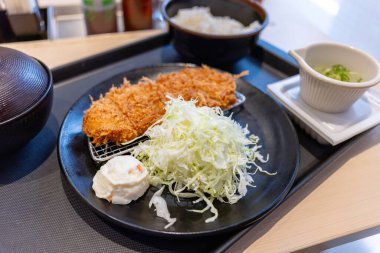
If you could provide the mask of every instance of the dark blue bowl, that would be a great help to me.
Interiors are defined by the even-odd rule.
[[[53,86],[52,73],[46,65],[39,61],[21,52],[8,48],[0,47],[0,78],[0,156],[11,153],[22,147],[37,134],[44,126],[50,114],[53,100]]]

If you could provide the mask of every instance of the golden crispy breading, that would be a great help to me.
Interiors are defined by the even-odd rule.
[[[92,105],[85,113],[83,121],[83,131],[92,141],[95,145],[99,145],[109,142],[122,143],[141,135],[147,130],[147,128],[160,119],[165,112],[164,107],[166,101],[168,100],[167,95],[174,97],[182,96],[185,100],[198,99],[198,106],[220,107],[224,110],[236,102],[235,91],[235,79],[239,77],[226,73],[221,73],[211,69],[206,66],[199,68],[185,68],[181,71],[162,74],[158,75],[156,81],[145,78],[141,79],[136,85],[131,85],[126,79],[120,88],[113,87],[103,98],[102,96],[96,101],[92,101]]]
[[[83,120],[82,128],[84,133],[91,138],[92,138],[92,142],[98,145],[109,142],[109,141],[116,142],[119,140],[125,140],[132,139],[138,136],[137,131],[133,128],[131,123],[127,116],[122,113],[118,106],[109,99],[102,97],[100,99],[92,103],[90,110],[87,111]]]
[[[144,133],[146,129],[159,119],[164,113],[164,101],[166,100],[164,94],[160,92],[159,88],[156,83],[150,80],[144,79],[136,85],[132,85],[122,92],[121,92],[116,95],[112,96],[112,100],[118,107],[122,113],[124,115],[128,118],[133,129],[137,131],[138,136]]]
[[[179,72],[174,72],[166,74],[162,74],[158,76],[156,81],[165,93],[170,94],[174,97],[182,96],[185,100],[189,100],[193,98],[197,98],[199,106],[220,107],[224,110],[236,102],[235,91],[236,87],[235,82],[235,77],[228,73],[221,73],[211,69],[204,65],[202,68],[186,68]]]

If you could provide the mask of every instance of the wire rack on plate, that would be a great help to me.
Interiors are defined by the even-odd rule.
[[[97,146],[95,146],[88,138],[88,144],[92,159],[97,162],[104,162],[116,156],[125,154],[129,152],[133,146],[137,145],[139,142],[147,139],[149,138],[145,136],[141,136],[126,143],[117,145],[116,143],[111,142]]]

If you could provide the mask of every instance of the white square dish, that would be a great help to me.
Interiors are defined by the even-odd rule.
[[[340,113],[328,113],[317,110],[307,105],[300,97],[300,88],[299,83],[301,78],[297,75],[269,85],[268,84],[267,89],[289,112],[296,122],[309,134],[315,139],[322,144],[327,144],[336,145],[345,141],[360,133],[380,124],[380,92],[370,89],[361,96],[347,111]]]

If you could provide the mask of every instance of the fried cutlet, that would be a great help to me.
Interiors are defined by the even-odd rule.
[[[221,73],[211,69],[206,66],[196,68],[185,68],[178,72],[165,73],[158,75],[155,81],[147,78],[142,78],[137,84],[131,85],[126,79],[120,88],[113,87],[105,96],[101,96],[97,101],[92,101],[91,107],[85,112],[82,129],[95,145],[100,145],[108,142],[123,143],[141,135],[165,113],[164,106],[169,96],[174,97],[182,96],[185,100],[198,99],[198,106],[220,107],[224,110],[236,102],[235,91],[235,80],[243,74],[236,76],[226,73]]]

